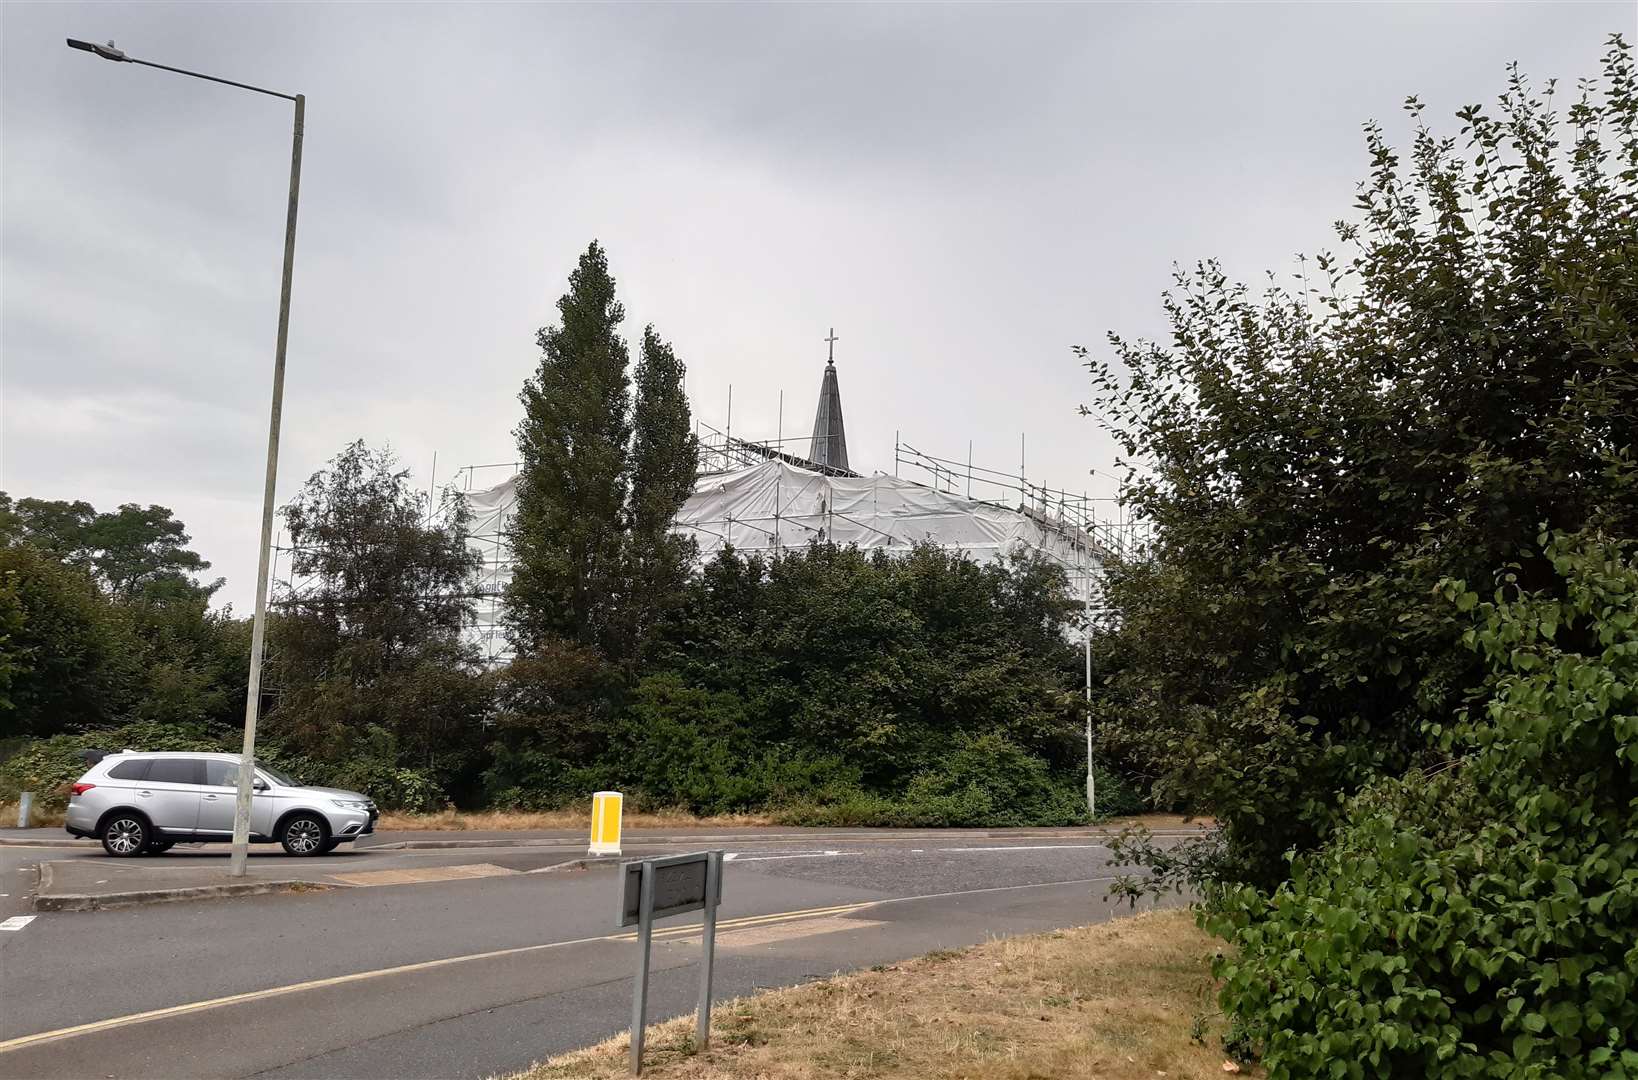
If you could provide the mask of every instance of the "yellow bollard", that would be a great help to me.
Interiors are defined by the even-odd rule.
[[[622,793],[611,791],[601,791],[593,795],[591,834],[588,855],[620,855],[623,802]]]

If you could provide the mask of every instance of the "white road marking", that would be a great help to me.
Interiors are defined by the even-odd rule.
[[[254,991],[173,1006],[0,1041],[0,1054],[29,1046],[216,1008],[381,978],[427,971],[472,961],[481,961],[579,945],[635,940],[635,932],[544,943],[409,964]],[[1113,881],[1112,875],[1082,879],[909,896],[735,919],[717,925],[720,933],[737,927],[763,925],[780,921],[862,911],[886,905],[961,896],[1047,888]],[[679,926],[655,931],[657,940],[700,933],[700,926]]]
[[[863,852],[856,852],[836,850],[828,850],[820,852],[783,854],[777,855],[748,855],[744,853],[732,852],[725,854],[724,861],[734,861],[743,862],[818,858],[863,855]]]
[[[991,846],[960,848],[942,848],[937,850],[941,852],[956,853],[992,852],[1089,849],[1108,850],[1104,844],[1053,844],[1049,845]]]
[[[36,916],[29,915],[27,916],[16,916],[8,918],[0,922],[0,931],[19,931],[35,920]]]

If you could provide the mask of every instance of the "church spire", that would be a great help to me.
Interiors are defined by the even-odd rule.
[[[813,462],[844,471],[849,470],[845,433],[838,381],[834,358],[834,344],[838,340],[832,327],[827,342],[829,346],[828,359],[822,382],[809,456]]]

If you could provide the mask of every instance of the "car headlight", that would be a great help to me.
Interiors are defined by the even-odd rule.
[[[352,800],[345,800],[337,799],[332,801],[334,805],[347,810],[361,811],[367,811],[369,806],[368,802]]]

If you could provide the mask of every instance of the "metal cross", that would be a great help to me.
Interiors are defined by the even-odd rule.
[[[832,327],[826,340],[829,346],[829,350],[828,363],[834,365],[834,344],[838,339],[834,333],[834,327]]]

